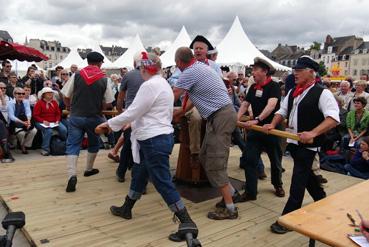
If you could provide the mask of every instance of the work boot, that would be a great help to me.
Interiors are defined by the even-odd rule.
[[[274,223],[270,226],[272,232],[278,234],[284,234],[290,231],[292,230],[290,230],[285,227],[281,225],[277,222],[276,222]]]
[[[239,202],[242,202],[253,201],[257,199],[256,196],[252,196],[248,193],[246,191],[241,195],[241,199],[240,197]]]
[[[125,200],[124,204],[120,207],[115,206],[111,206],[110,210],[113,215],[123,217],[121,218],[128,219],[132,219],[132,209],[137,200],[134,200],[128,197],[128,194],[125,199]]]
[[[72,176],[68,181],[67,187],[66,188],[66,192],[75,192],[76,188],[77,181],[77,177],[76,176]]]
[[[316,178],[320,184],[324,184],[328,182],[328,180],[321,175],[316,175]]]
[[[233,196],[232,195],[232,199],[233,203],[237,203],[242,202],[241,198],[241,194],[236,190]],[[224,200],[224,198],[222,198],[222,200],[217,203],[216,204],[216,208],[225,208],[226,206]]]
[[[3,151],[3,157],[1,161],[3,163],[11,163],[15,161],[15,160],[12,155],[11,153],[7,142],[1,142],[1,144],[0,145]]]
[[[209,219],[218,220],[233,219],[237,219],[238,217],[238,211],[237,206],[233,212],[226,208],[216,208],[216,210],[212,212],[209,212],[207,216]]]
[[[275,186],[275,195],[278,197],[283,197],[285,196],[285,192],[282,186]]]
[[[185,240],[185,234],[183,234],[185,230],[181,229],[181,224],[185,224],[186,226],[186,228],[190,228],[192,229],[188,232],[194,232],[195,234],[196,235],[192,237],[195,238],[196,238],[198,233],[198,230],[196,225],[192,220],[186,208],[183,209],[179,211],[174,214],[173,218],[174,222],[176,218],[177,217],[181,223],[177,232],[170,234],[168,238],[169,238],[169,240],[176,242],[180,242]]]

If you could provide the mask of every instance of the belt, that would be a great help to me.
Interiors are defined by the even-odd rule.
[[[207,120],[210,120],[214,118],[218,112],[219,112],[225,109],[230,106],[231,106],[233,105],[230,104],[226,105],[222,107],[210,114],[207,118]]]

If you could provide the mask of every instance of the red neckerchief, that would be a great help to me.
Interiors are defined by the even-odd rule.
[[[269,84],[272,80],[271,76],[270,76],[268,77],[267,77],[265,81],[261,83],[255,83],[254,85],[254,89],[257,90],[263,90],[263,87]]]
[[[186,108],[186,107],[189,97],[189,95],[187,91],[186,91],[183,101],[182,108],[184,112]],[[193,58],[190,63],[188,67],[192,66],[197,60]]]
[[[292,96],[294,97],[292,98],[295,98],[300,95],[308,88],[316,83],[316,80],[315,80],[311,81],[312,82],[306,84],[303,86],[297,85],[295,90],[294,91]]]
[[[45,102],[46,108],[47,109],[51,108],[49,107],[54,108],[52,102],[54,100],[46,101],[45,99],[41,99]]]
[[[104,77],[105,77],[105,73],[98,67],[93,65],[88,65],[88,66],[80,70],[80,74],[85,81],[87,85],[91,85],[92,84],[96,81]]]

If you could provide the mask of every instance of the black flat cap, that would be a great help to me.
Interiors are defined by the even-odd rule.
[[[208,46],[208,50],[214,50],[214,48],[210,42],[203,36],[201,35],[197,35],[191,43],[190,46],[191,49],[193,49],[193,46],[195,42],[200,42],[204,43]]]
[[[90,63],[97,63],[104,62],[104,56],[98,52],[94,51],[87,53],[87,62]]]
[[[309,56],[303,55],[305,56],[302,56],[298,59],[296,65],[292,68],[295,69],[307,69],[305,68],[313,69],[316,73],[319,69],[319,64],[316,62]]]

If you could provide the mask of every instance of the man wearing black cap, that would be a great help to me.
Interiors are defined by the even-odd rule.
[[[259,57],[255,57],[252,72],[255,82],[248,91],[246,98],[238,112],[238,119],[240,120],[251,104],[255,119],[245,122],[240,122],[246,129],[252,125],[261,125],[270,123],[275,112],[279,109],[281,93],[278,83],[273,81],[271,76],[275,71],[273,65],[266,60]],[[246,155],[246,159],[240,159],[242,160],[246,160],[245,164],[242,164],[245,168],[246,185],[244,194],[242,195],[243,201],[256,200],[257,194],[257,183],[258,179],[257,170],[257,165],[259,161],[261,152],[265,150],[269,158],[271,166],[271,177],[272,183],[275,189],[275,194],[279,197],[284,197],[285,193],[282,186],[282,171],[281,162],[282,154],[279,137],[278,137],[251,130],[249,130],[247,137],[246,150],[242,155],[242,156]]]
[[[101,112],[104,107],[108,107],[114,99],[111,88],[107,86],[107,79],[100,68],[103,62],[104,57],[99,52],[91,52],[87,54],[88,66],[72,75],[61,91],[64,96],[64,100],[66,107],[70,112],[66,152],[67,156],[68,182],[66,192],[74,192],[77,181],[76,170],[77,162],[83,137],[87,132],[88,138],[88,150],[86,168],[83,176],[91,176],[97,174],[100,170],[92,168],[100,146],[99,137],[95,132],[95,127],[104,121]]]
[[[325,198],[326,194],[313,172],[312,167],[315,155],[319,150],[324,140],[323,134],[335,126],[340,122],[338,106],[332,93],[328,90],[316,84],[315,76],[320,66],[310,56],[303,56],[298,59],[296,66],[293,68],[297,86],[290,91],[281,105],[281,107],[275,114],[271,123],[264,126],[265,131],[273,129],[286,118],[288,119],[288,131],[296,134],[301,138],[299,142],[289,139],[287,140],[294,164],[289,198],[283,210],[282,215],[286,214],[301,207],[306,189],[315,201]],[[289,230],[275,222],[271,227],[272,232],[280,234],[286,233]]]
[[[208,59],[208,53],[209,51],[213,51],[215,50],[211,43],[203,36],[201,35],[197,35],[190,45],[190,48],[193,49],[196,60],[200,62],[204,63],[208,65],[212,68],[222,77],[222,73],[219,65],[214,62],[213,60]]]

